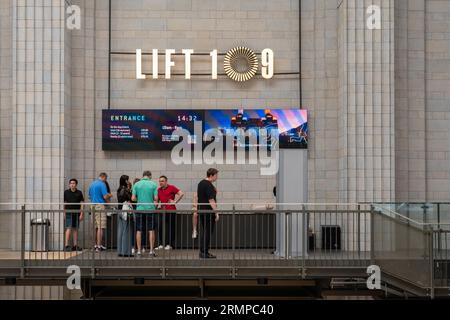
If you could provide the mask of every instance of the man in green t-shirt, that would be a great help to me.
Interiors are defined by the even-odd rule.
[[[148,227],[145,229],[149,231],[150,249],[149,255],[154,258],[156,255],[154,251],[155,237],[155,231],[157,228],[157,214],[154,212],[146,212],[156,210],[156,206],[158,202],[157,191],[158,187],[156,183],[151,180],[152,175],[150,171],[144,171],[142,179],[133,186],[132,191],[132,201],[137,202],[137,211],[145,211],[142,213],[136,212],[136,239],[138,251],[136,255],[141,256],[141,234],[144,226]]]

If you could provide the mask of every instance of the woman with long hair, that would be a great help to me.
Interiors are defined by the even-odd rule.
[[[125,202],[131,202],[131,190],[130,186],[129,177],[128,175],[122,175],[120,178],[119,183],[119,187],[117,191],[117,197],[119,205],[119,210],[123,209],[122,208],[122,204]]]
[[[118,233],[117,248],[119,257],[131,257],[132,255],[131,249],[132,245],[132,233],[131,226],[132,212],[127,210],[132,210],[131,199],[131,194],[132,196],[129,180],[129,176],[125,175],[121,175],[119,182],[119,187],[117,191],[117,197],[119,205],[118,218],[117,217]]]

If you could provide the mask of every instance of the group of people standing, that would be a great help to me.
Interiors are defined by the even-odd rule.
[[[164,175],[159,177],[158,184],[152,180],[152,175],[150,171],[144,171],[142,179],[136,179],[131,183],[129,176],[121,175],[117,192],[118,212],[118,235],[117,250],[120,257],[140,256],[146,252],[142,242],[149,244],[149,257],[156,257],[156,249],[170,250],[174,248],[176,231],[176,204],[183,198],[184,194],[179,188],[168,183],[168,178]],[[197,226],[199,222],[202,228],[199,241],[199,257],[205,259],[216,257],[209,252],[210,240],[215,228],[215,224],[219,219],[216,196],[218,191],[213,184],[218,178],[218,169],[211,168],[207,170],[206,178],[199,182],[193,203],[193,223],[192,238],[198,238]],[[89,188],[89,198],[91,202],[91,212],[94,212],[94,223],[96,230],[96,236],[94,250],[99,252],[107,249],[102,243],[103,235],[107,225],[107,211],[112,209],[110,203],[113,196],[107,180],[107,174],[102,172]],[[78,180],[72,178],[69,182],[69,189],[64,192],[65,212],[65,251],[78,251],[82,249],[77,245],[79,224],[84,218],[84,197],[82,192],[77,189]],[[159,246],[155,248],[156,234],[157,233]],[[69,245],[71,233],[73,238],[73,246]]]

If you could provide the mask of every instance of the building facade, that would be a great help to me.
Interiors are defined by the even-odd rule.
[[[114,109],[207,109],[304,108],[308,110],[309,134],[308,163],[308,203],[396,201],[448,201],[450,193],[450,0],[149,0],[111,1],[111,9],[108,0],[2,0],[0,4],[0,203],[62,203],[63,191],[71,177],[80,180],[79,188],[86,192],[91,181],[102,171],[109,173],[112,189],[117,189],[120,176],[140,177],[143,170],[151,170],[154,176],[167,175],[171,182],[187,192],[186,201],[190,201],[197,182],[205,175],[206,165],[173,165],[169,152],[102,152],[102,109]],[[135,61],[133,55],[109,55],[109,50],[116,52],[173,48],[177,50],[192,48],[197,52],[226,51],[240,44],[258,51],[268,47],[275,51],[275,72],[301,74],[277,75],[269,81],[256,78],[241,84],[224,77],[214,81],[207,77],[179,78],[138,81],[135,77]],[[276,183],[276,176],[262,176],[257,165],[219,165],[220,175],[218,186],[220,201],[238,203],[273,203],[272,190]],[[81,8],[81,29],[67,29],[67,8],[72,4]],[[368,29],[368,8],[371,4],[381,7],[381,29]],[[13,230],[8,223],[0,223],[0,247],[9,247]],[[207,70],[210,62],[210,56],[195,61],[197,71]],[[183,71],[183,58],[175,57],[174,73]]]
[[[268,47],[274,49],[276,72],[301,72],[301,96],[298,76],[276,76],[270,81],[255,79],[243,84],[236,83],[225,77],[212,81],[206,78],[137,81],[134,76],[135,66],[131,56],[112,55],[110,108],[163,108],[289,108],[302,107],[309,110],[310,135],[308,160],[309,180],[309,202],[400,201],[428,201],[447,200],[450,192],[448,155],[449,149],[447,117],[449,109],[448,85],[450,69],[447,19],[450,12],[448,1],[346,1],[335,0],[313,1],[210,1],[140,1],[112,1],[111,49],[115,52],[172,48],[193,48],[199,52],[208,52],[215,47],[222,53],[239,44],[258,50]],[[101,147],[101,110],[108,107],[109,37],[109,1],[71,1],[81,8],[81,29],[66,29],[66,1],[2,1],[1,61],[1,135],[2,151],[1,178],[2,202],[60,202],[68,177],[78,177],[84,191],[100,170],[108,172],[114,187],[122,173],[138,177],[144,169],[152,170],[155,176],[164,173],[188,193],[204,174],[205,166],[174,166],[166,152],[102,152]],[[271,202],[275,177],[261,177],[257,166],[234,166],[218,166],[222,173],[218,186],[223,200],[242,202]],[[367,29],[367,9],[372,3],[381,7],[382,30]],[[195,66],[203,69],[210,61],[206,58]],[[175,72],[182,67],[182,60],[176,60]]]

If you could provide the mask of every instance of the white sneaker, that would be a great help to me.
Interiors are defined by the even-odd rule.
[[[141,251],[137,251],[137,256],[141,256]]]
[[[169,245],[167,245],[163,248],[166,250],[170,250],[173,248]]]
[[[132,252],[131,250],[133,256],[135,253],[135,248],[132,248]]]
[[[149,256],[152,257],[156,257],[156,253],[152,250],[149,252]]]
[[[163,245],[161,245],[157,247],[156,250],[160,250],[164,249]]]
[[[192,235],[192,237],[193,239],[197,238],[198,235],[197,230],[193,230]]]
[[[146,248],[142,248],[142,253],[145,253],[146,250],[144,249]]]

